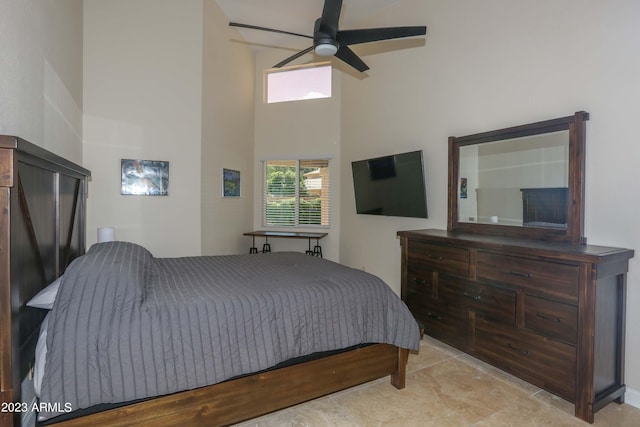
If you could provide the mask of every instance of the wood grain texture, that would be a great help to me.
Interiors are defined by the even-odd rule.
[[[0,135],[0,395],[3,402],[22,402],[21,383],[33,365],[35,346],[44,314],[43,310],[25,307],[28,300],[62,273],[67,264],[84,252],[85,238],[85,224],[84,207],[89,171],[57,155],[17,137]],[[0,427],[6,427],[20,424],[20,414],[0,413]],[[71,191],[61,191],[60,181],[72,187]]]
[[[256,374],[190,391],[182,392],[56,424],[58,427],[103,426],[115,427],[136,425],[171,426],[224,426],[245,420],[382,377],[391,375],[393,386],[403,389],[408,351],[386,344],[376,344],[335,355],[283,368]]]
[[[398,231],[403,242],[402,257],[410,261],[403,264],[401,293],[414,316],[425,325],[426,333],[563,398],[575,404],[575,416],[593,423],[594,412],[613,401],[624,402],[624,352],[626,280],[629,259],[635,255],[630,249],[540,241],[498,236],[486,236],[439,230]],[[468,251],[470,266],[452,273],[450,263],[445,261],[452,253]],[[405,253],[418,250],[424,253]]]
[[[590,115],[584,111],[579,111],[569,116],[458,137],[449,136],[448,199],[448,213],[447,230],[466,233],[532,239],[579,244],[587,243],[584,234],[585,153],[586,139],[586,123]],[[569,152],[567,202],[567,229],[513,226],[494,224],[484,224],[460,221],[458,208],[459,192],[460,148],[466,146],[561,131],[569,130]]]

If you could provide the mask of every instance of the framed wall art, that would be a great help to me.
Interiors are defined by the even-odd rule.
[[[167,196],[169,185],[169,161],[121,159],[121,195],[138,195]]]
[[[461,200],[462,199],[466,199],[467,197],[467,178],[463,177],[461,177],[460,180],[460,188],[459,192]]]
[[[240,183],[240,171],[236,170],[229,169],[223,168],[222,177],[223,186],[222,191],[222,197],[239,197],[241,188]]]

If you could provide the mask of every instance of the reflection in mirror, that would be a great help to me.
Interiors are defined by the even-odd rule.
[[[584,179],[586,122],[590,115],[584,111],[578,111],[574,115],[458,137],[449,136],[449,162],[447,230],[451,232],[471,233],[577,244],[585,244],[584,227]]]
[[[458,221],[464,223],[497,224],[502,225],[567,229],[567,206],[569,178],[569,130],[554,132],[464,146],[460,147],[459,156]]]

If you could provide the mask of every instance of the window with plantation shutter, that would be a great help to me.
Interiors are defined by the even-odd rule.
[[[329,190],[329,159],[320,159],[318,160],[269,160],[264,162],[263,226],[329,226],[330,197]]]

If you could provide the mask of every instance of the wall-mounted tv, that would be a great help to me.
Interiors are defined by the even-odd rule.
[[[422,150],[369,159],[352,162],[352,170],[357,214],[363,214],[408,217],[427,218],[427,205]]]

